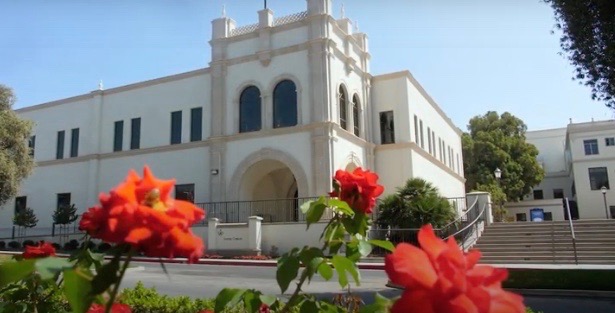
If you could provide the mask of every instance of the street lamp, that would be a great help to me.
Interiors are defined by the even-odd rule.
[[[498,168],[496,168],[494,172],[494,175],[497,181],[498,186],[501,190],[501,185],[500,181],[502,173],[502,171]],[[501,217],[502,212],[502,208],[503,204],[501,203],[504,201],[500,201],[500,204],[499,211],[497,214],[498,219],[502,218]]]
[[[607,206],[606,197],[607,188],[604,186],[600,189],[601,191],[603,196],[605,212],[606,214],[606,219],[609,219],[609,214]]]

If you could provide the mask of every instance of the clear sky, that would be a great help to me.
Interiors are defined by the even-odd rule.
[[[367,33],[372,57],[371,68],[373,75],[409,69],[427,91],[460,128],[465,131],[469,118],[491,110],[510,112],[524,120],[530,130],[564,127],[570,117],[576,122],[613,118],[613,113],[602,104],[591,100],[589,88],[572,81],[573,68],[564,57],[559,55],[559,34],[552,34],[554,22],[552,9],[540,0],[334,0],[333,15],[339,18],[341,3],[345,4],[346,16],[358,22],[360,31]],[[89,92],[96,89],[100,79],[109,88],[206,67],[210,60],[211,20],[221,16],[222,4],[226,5],[227,15],[237,21],[238,26],[257,22],[257,11],[263,7],[263,1],[255,0],[19,0],[0,0],[0,82],[13,88],[18,98],[16,109]],[[268,5],[277,17],[305,10],[305,0],[269,0]]]

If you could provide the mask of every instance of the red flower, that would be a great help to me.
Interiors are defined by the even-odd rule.
[[[111,308],[111,313],[130,313],[132,312],[131,308],[127,305],[126,304],[114,303]],[[88,313],[105,313],[105,306],[100,304],[92,304],[92,305],[87,312]]]
[[[453,238],[445,242],[434,235],[431,225],[426,225],[421,228],[418,235],[418,239],[422,249],[416,247],[409,244],[402,243],[397,246],[394,253],[387,256],[385,260],[385,269],[392,283],[406,288],[401,298],[393,306],[391,312],[428,313],[525,313],[522,297],[503,290],[500,283],[507,278],[507,270],[495,268],[490,266],[475,266],[481,255],[479,251],[472,251],[464,255]]]
[[[262,303],[259,309],[259,313],[270,313],[270,309],[268,305],[264,303]]]
[[[22,253],[22,258],[27,259],[42,258],[56,255],[56,251],[52,244],[42,241],[36,246],[26,246],[23,255]]]
[[[202,310],[197,313],[214,313],[214,311],[209,309],[204,309],[206,310]]]
[[[173,199],[170,194],[175,184],[175,180],[161,180],[154,177],[147,165],[144,169],[144,175],[141,179],[135,171],[130,171],[125,181],[111,191],[109,195],[105,194],[100,195],[101,206],[91,207],[82,217],[79,228],[85,231],[93,237],[107,242],[120,244],[127,243],[148,256],[172,258],[178,256],[185,256],[189,258],[189,262],[196,262],[204,251],[203,240],[192,233],[190,226],[203,219],[205,215],[204,211],[190,202]]]
[[[329,195],[333,197],[337,197],[346,202],[355,210],[366,214],[370,214],[376,202],[376,198],[383,193],[384,189],[382,186],[377,184],[378,175],[367,170],[365,171],[360,167],[351,172],[340,170],[336,171],[333,182],[334,190]]]

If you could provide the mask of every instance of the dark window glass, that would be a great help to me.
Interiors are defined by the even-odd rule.
[[[262,125],[261,114],[261,95],[260,90],[254,86],[250,86],[242,91],[240,98],[240,116],[239,121],[240,125],[239,132],[247,132],[256,131],[260,130]]]
[[[544,199],[543,192],[543,190],[541,190],[535,189],[537,190],[533,190],[533,196],[535,200]]]
[[[15,199],[14,214],[16,215],[26,209],[27,205],[27,197],[25,196],[15,197]]]
[[[69,206],[71,205],[71,194],[69,193],[60,193],[58,194],[57,195],[57,208]]]
[[[438,148],[439,160],[442,161],[442,141],[440,137],[438,139]]]
[[[600,190],[603,186],[610,190],[607,168],[605,167],[599,167],[595,168],[588,168],[589,174],[590,186],[591,190]]]
[[[564,197],[563,189],[553,189],[553,198],[556,199],[563,199]]]
[[[415,138],[415,142],[418,146],[419,142],[419,132],[418,118],[415,114],[414,117],[414,128]]]
[[[122,151],[123,147],[123,125],[124,125],[123,121],[116,121],[114,124],[114,138],[113,151],[115,151],[113,152]]]
[[[295,83],[289,80],[284,80],[277,84],[274,90],[273,99],[273,128],[287,127],[297,125],[297,92]]]
[[[436,132],[432,131],[431,140],[432,138],[432,147],[433,153],[432,153],[435,158],[436,154],[436,148],[435,133]]]
[[[608,146],[615,146],[615,137],[607,137],[609,138],[605,138],[605,145]]]
[[[71,130],[71,144],[70,157],[76,157],[78,156],[79,142],[79,128],[76,128]]]
[[[516,216],[516,220],[519,221],[527,221],[527,217],[526,213],[517,213]]]
[[[598,144],[597,139],[593,139],[589,140],[584,140],[584,145],[585,155],[595,155],[599,154]]]
[[[190,202],[194,203],[194,184],[180,184],[175,186],[175,198],[179,200],[189,201]]]
[[[346,93],[343,87],[341,86],[340,85],[339,92],[339,97],[338,101],[340,116],[340,125],[343,129],[347,129],[347,98]]]
[[[395,135],[394,120],[394,116],[393,111],[380,112],[380,124],[381,140],[381,144],[388,144],[395,143]]]
[[[130,149],[140,149],[140,138],[141,122],[141,118],[135,118],[131,119],[131,134]]]
[[[35,153],[36,136],[31,136],[28,141],[28,146],[30,150],[29,151],[29,155],[33,157]]]
[[[552,221],[553,219],[552,212],[544,212],[544,221]]]
[[[428,150],[431,155],[432,152],[432,148],[431,135],[431,131],[429,127],[427,127],[427,133],[428,139],[427,137],[428,145]]]
[[[353,125],[354,131],[354,135],[356,136],[360,136],[360,129],[359,108],[359,103],[358,96],[355,94],[353,97],[352,109],[354,126]]]
[[[419,121],[420,129],[420,146],[423,150],[424,148],[424,139],[423,124],[422,120]]]
[[[181,142],[182,124],[182,111],[176,111],[171,113],[171,134],[170,143],[173,144],[180,144]]]
[[[609,206],[610,216],[611,219],[615,219],[615,206]]]
[[[57,140],[56,159],[63,159],[64,153],[64,145],[65,131],[59,131],[57,134]]]
[[[192,108],[191,111],[191,123],[190,138],[191,142],[198,141],[202,140],[202,108],[198,107],[200,108]]]

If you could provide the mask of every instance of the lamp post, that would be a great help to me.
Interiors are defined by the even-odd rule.
[[[607,189],[604,185],[600,190],[601,190],[603,196],[605,212],[606,214],[606,219],[609,219],[609,214],[607,206],[606,195]]]
[[[498,168],[496,168],[494,172],[494,175],[496,179],[498,186],[501,190],[501,185],[500,178],[501,180],[502,171]],[[501,218],[502,210],[502,201],[499,201],[499,211],[497,215],[499,220]]]

